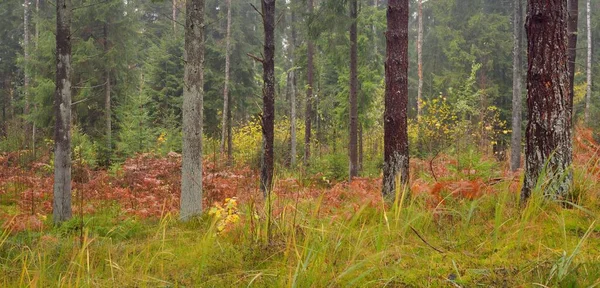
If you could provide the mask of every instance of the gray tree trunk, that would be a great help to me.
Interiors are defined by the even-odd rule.
[[[182,180],[180,204],[180,219],[184,221],[188,220],[192,217],[201,214],[202,210],[202,142],[203,120],[203,73],[204,51],[204,0],[186,0],[186,9],[185,44],[184,56],[185,60],[183,102],[183,121]]]
[[[586,125],[589,125],[590,121],[590,108],[591,104],[592,82],[592,48],[593,44],[592,40],[591,23],[591,0],[587,0],[586,10],[587,12],[586,16],[587,28],[587,73],[586,95],[585,104],[585,109],[584,116]]]
[[[417,41],[418,71],[418,84],[417,107],[417,119],[419,119],[422,113],[422,104],[423,82],[422,45],[423,45],[423,17],[422,4],[422,0],[418,0],[418,37]]]
[[[358,176],[358,148],[357,144],[358,128],[358,112],[357,91],[358,87],[357,70],[357,21],[358,11],[357,0],[352,0],[350,3],[350,17],[352,22],[350,28],[350,86],[349,105],[350,109],[349,114],[350,127],[349,136],[349,181],[352,181],[352,178]]]
[[[229,88],[230,66],[230,48],[231,26],[231,0],[227,0],[227,17],[226,40],[225,70],[224,91],[224,97],[223,95],[224,103],[222,115],[222,130],[220,150],[221,154],[225,153],[226,142],[229,138],[228,137],[229,128],[228,130],[229,115],[228,117],[229,109]],[[232,157],[228,152],[228,160]],[[227,151],[229,152],[229,148]]]
[[[107,156],[106,163],[110,164],[111,155],[112,151],[112,122],[111,99],[111,74],[110,67],[107,67],[105,74],[105,109],[106,141]],[[104,43],[105,55],[108,55],[109,49],[110,49],[108,41],[108,24],[104,23]]]
[[[518,170],[521,166],[521,150],[522,134],[521,130],[522,114],[522,33],[523,29],[522,20],[522,0],[514,0],[513,27],[513,39],[514,43],[513,52],[513,84],[512,107],[512,123],[511,146],[511,151],[510,168],[513,172]]]
[[[297,116],[296,107],[296,86],[295,61],[294,57],[296,41],[295,16],[294,7],[291,7],[291,37],[290,54],[292,70],[290,72],[291,88],[290,86],[291,92],[290,102],[291,106],[290,127],[291,137],[290,164],[293,168],[296,163],[297,150],[296,129],[296,120]],[[294,2],[290,1],[290,5]]]
[[[311,139],[312,111],[313,89],[313,75],[314,65],[313,61],[314,51],[314,45],[309,36],[307,42],[307,86],[305,120],[305,138],[304,165],[308,167],[309,163],[311,154]],[[314,6],[313,4],[313,0],[307,0],[308,10],[309,15],[313,13]]]
[[[56,4],[57,14],[56,47],[57,66],[56,67],[56,86],[54,106],[56,121],[54,136],[55,138],[54,183],[53,210],[53,217],[54,223],[59,224],[66,220],[70,219],[72,215],[71,204],[71,92],[71,29],[72,7],[71,0],[57,0]]]
[[[564,199],[572,186],[572,141],[571,137],[572,123],[571,111],[567,108],[569,95],[567,43],[567,14],[566,0],[529,0],[527,19],[528,55],[527,94],[528,111],[529,119],[526,133],[525,162],[525,176],[521,196],[522,201],[526,201],[538,184],[538,180],[544,181],[542,191],[546,197],[557,199]]]
[[[24,104],[24,115],[28,116],[30,113],[30,99],[29,89],[31,76],[29,67],[30,63],[30,37],[29,23],[30,19],[30,8],[29,0],[24,0],[24,39],[23,43],[24,57],[24,96],[25,103]],[[26,136],[25,139],[29,139],[31,130],[31,125],[27,119],[24,126],[25,127],[24,132]]]
[[[264,48],[263,71],[263,101],[262,132],[263,136],[262,147],[261,172],[260,187],[265,197],[269,197],[272,188],[272,184],[274,167],[274,151],[273,147],[274,141],[274,124],[275,112],[274,108],[275,92],[274,59],[275,51],[275,38],[274,34],[275,28],[275,0],[262,0],[261,4],[263,17],[264,39]]]

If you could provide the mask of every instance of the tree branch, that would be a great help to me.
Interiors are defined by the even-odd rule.
[[[258,62],[263,63],[264,63],[264,59],[262,59],[250,53],[247,53],[247,56],[253,59]]]
[[[260,15],[261,15],[262,18],[264,18],[263,12],[262,14],[252,3],[248,4]]]

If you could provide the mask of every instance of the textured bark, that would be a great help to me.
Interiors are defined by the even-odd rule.
[[[263,140],[262,144],[261,177],[260,186],[264,196],[266,197],[270,195],[272,185],[274,154],[273,155],[274,132],[274,103],[275,89],[274,64],[275,42],[274,36],[275,20],[275,0],[262,0],[262,9],[264,33],[264,48],[263,71],[263,104],[262,127]]]
[[[230,54],[231,20],[231,0],[227,0],[227,17],[226,40],[225,75],[223,95],[224,102],[222,120],[222,127],[220,151],[221,153],[225,153],[225,143],[228,139],[228,135],[229,129],[228,130],[229,115],[228,117],[229,109],[229,88],[230,66]],[[228,152],[228,160],[231,156]],[[227,151],[229,152],[229,148]]]
[[[107,156],[106,163],[110,165],[110,161],[112,153],[112,122],[111,99],[111,74],[110,67],[107,67],[105,74],[105,109],[106,141]],[[104,23],[104,49],[105,55],[108,55],[110,49],[108,37],[108,24]]]
[[[349,105],[350,109],[349,114],[350,127],[349,136],[349,180],[351,181],[353,177],[358,176],[358,149],[357,145],[358,127],[358,111],[357,90],[358,86],[357,73],[357,10],[357,0],[351,0],[350,5],[350,16],[352,23],[350,27],[350,86]]]
[[[24,101],[25,99],[24,108],[24,115],[30,115],[30,97],[29,93],[30,79],[29,63],[30,57],[30,32],[29,28],[30,14],[30,9],[29,0],[24,0],[24,32],[23,47],[25,68],[24,71]],[[31,124],[27,121],[25,121],[24,130],[26,140],[30,138]]]
[[[567,107],[571,110],[571,114],[573,115],[573,108],[574,86],[574,82],[576,59],[576,55],[578,32],[578,0],[568,0],[568,22],[567,26],[568,40],[568,57],[569,89],[569,94]]]
[[[418,73],[418,83],[417,106],[417,114],[418,120],[422,113],[422,103],[423,81],[422,53],[423,35],[423,19],[422,4],[422,0],[418,0],[418,37],[417,41]]]
[[[523,29],[522,20],[522,0],[514,0],[513,27],[513,39],[514,43],[513,52],[513,79],[512,114],[511,154],[510,168],[513,172],[518,170],[521,166],[521,153],[522,133],[521,129],[522,115],[522,33]]]
[[[295,13],[293,7],[291,9],[291,40],[290,51],[291,65],[293,70],[290,71],[291,85],[291,90],[290,105],[291,103],[290,128],[291,139],[290,148],[290,163],[293,168],[296,163],[297,149],[296,120],[297,116],[296,107],[296,77],[294,63],[295,65],[295,59],[294,55],[296,46],[296,31],[295,26],[296,20]],[[294,2],[290,1],[290,5]]]
[[[409,0],[392,0],[388,1],[387,20],[386,45],[385,80],[386,84],[385,91],[384,136],[384,154],[383,183],[383,197],[393,199],[395,195],[397,177],[400,176],[401,184],[407,184],[409,179],[409,161],[407,119],[408,93],[408,29],[409,7]]]
[[[53,219],[56,224],[59,224],[66,220],[70,219],[72,215],[71,204],[71,107],[71,31],[72,5],[70,0],[57,0],[56,6],[57,12],[56,47],[56,86],[54,104],[56,123],[54,134],[55,145],[54,174]]]
[[[180,219],[184,221],[202,213],[202,141],[203,119],[203,73],[204,51],[204,0],[186,0],[186,8],[185,45],[184,55],[185,61],[184,73],[183,110],[183,121],[182,182],[180,204]]]
[[[572,141],[571,136],[572,124],[571,111],[567,108],[568,103],[569,91],[567,45],[567,13],[566,0],[529,0],[526,26],[528,41],[528,65],[527,84],[528,92],[527,99],[529,120],[526,133],[525,166],[525,177],[521,195],[523,201],[527,200],[538,183],[538,179],[542,181],[544,186],[542,190],[547,197],[557,199],[564,198],[572,186],[572,173],[570,168],[572,161]]]
[[[591,23],[591,0],[587,0],[586,11],[587,12],[586,16],[587,28],[587,62],[586,73],[587,77],[586,92],[585,109],[584,116],[586,125],[589,125],[590,121],[591,91],[592,93],[592,48],[593,44],[592,40]]]
[[[312,111],[313,89],[313,75],[314,65],[313,61],[314,51],[314,45],[312,41],[309,36],[307,40],[307,86],[305,120],[305,136],[304,165],[308,167],[311,155],[311,139]],[[311,14],[313,13],[313,0],[308,0],[308,13]]]

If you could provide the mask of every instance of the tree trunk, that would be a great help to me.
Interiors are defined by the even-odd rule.
[[[106,164],[109,165],[112,153],[112,128],[111,97],[111,73],[110,68],[107,64],[105,75],[105,112],[106,134],[106,145],[107,152],[106,157]],[[105,56],[107,56],[110,50],[108,36],[108,24],[104,23],[104,48]],[[107,60],[106,63],[110,63]]]
[[[24,115],[29,117],[30,111],[30,95],[29,91],[30,81],[30,71],[29,67],[30,63],[30,34],[29,27],[30,13],[30,9],[29,0],[24,0],[24,38],[23,42],[24,58],[24,108]],[[31,130],[31,126],[28,120],[24,120],[24,130],[26,142],[27,143],[29,139]]]
[[[183,118],[182,182],[180,204],[180,219],[184,221],[202,213],[202,141],[203,119],[203,89],[204,35],[203,27],[204,23],[204,0],[186,0],[186,9],[185,44],[184,56],[185,60],[184,75],[183,108],[182,106]]]
[[[386,84],[385,91],[384,132],[384,154],[383,183],[383,196],[388,199],[394,199],[396,190],[396,184],[407,184],[409,179],[409,161],[407,119],[408,93],[408,29],[409,7],[408,0],[389,0],[387,14],[386,52],[385,73],[385,80]],[[396,182],[399,174],[401,183]]]
[[[569,82],[570,86],[569,90],[569,94],[567,106],[571,111],[571,115],[573,115],[573,108],[574,86],[575,66],[576,62],[578,30],[578,0],[568,0],[568,22],[567,26],[568,40],[568,57],[569,65],[568,63]]]
[[[231,26],[231,0],[227,0],[227,17],[226,40],[225,63],[225,77],[223,95],[224,102],[222,120],[222,130],[220,150],[221,154],[225,153],[225,143],[228,139],[228,125],[229,115],[228,117],[229,109],[229,88],[230,66],[230,48]],[[228,160],[231,156],[228,153]]]
[[[296,108],[296,84],[295,63],[295,59],[294,55],[296,46],[296,33],[295,24],[296,20],[295,13],[295,9],[291,6],[291,36],[290,55],[291,61],[292,71],[290,71],[291,89],[291,95],[290,102],[291,106],[290,127],[291,136],[290,163],[291,167],[294,167],[296,163],[297,150],[296,129],[296,119],[297,115]],[[290,1],[290,5],[294,2]]]
[[[262,145],[261,174],[261,179],[260,186],[264,196],[269,197],[272,185],[274,156],[273,154],[274,132],[274,103],[275,89],[274,64],[275,42],[274,36],[275,20],[275,0],[262,0],[262,9],[264,32],[264,49],[263,70],[263,78],[264,82],[263,91],[263,104],[262,127],[263,141]]]
[[[417,49],[418,65],[417,63],[418,69],[418,83],[417,106],[417,119],[419,119],[422,113],[422,103],[423,81],[422,47],[423,39],[423,17],[422,4],[422,0],[418,0],[418,30]]]
[[[358,170],[361,174],[363,171],[364,166],[363,165],[364,149],[363,140],[364,142],[363,131],[363,126],[361,123],[358,128]]]
[[[305,138],[304,165],[308,167],[309,163],[311,154],[311,137],[312,111],[313,89],[313,75],[314,65],[313,60],[314,50],[314,46],[309,34],[307,41],[307,89],[306,100],[305,123]],[[313,12],[313,0],[308,0],[308,12],[311,16]]]
[[[56,69],[56,86],[54,106],[56,119],[56,123],[54,135],[55,141],[54,179],[53,216],[54,223],[59,224],[71,218],[72,214],[71,205],[71,108],[71,28],[72,7],[71,0],[57,0],[56,6],[57,12],[56,49],[57,64]]]
[[[592,82],[592,48],[593,44],[592,40],[591,23],[591,0],[587,0],[586,10],[587,14],[586,13],[587,31],[587,44],[588,42],[587,49],[587,71],[586,75],[587,75],[586,93],[585,108],[584,117],[586,125],[589,125],[590,121],[590,108],[591,104]]]
[[[178,10],[177,5],[177,0],[172,0],[172,22],[174,35],[176,35],[177,21],[177,14]]]
[[[358,160],[357,137],[358,117],[357,88],[358,84],[357,75],[357,10],[357,0],[352,0],[350,3],[350,16],[352,23],[350,27],[350,86],[349,105],[350,109],[349,114],[350,127],[349,136],[349,181],[352,181],[352,178],[358,176]]]
[[[538,184],[538,178],[546,185],[542,189],[543,193],[548,197],[556,199],[564,199],[572,184],[572,172],[570,167],[572,162],[572,144],[571,135],[572,123],[571,112],[568,108],[569,87],[567,47],[567,12],[566,1],[558,0],[529,0],[527,19],[528,52],[527,97],[529,121],[526,132],[525,167],[525,176],[521,196],[522,201],[526,201]]]
[[[521,131],[522,113],[522,36],[523,27],[522,22],[522,0],[514,0],[513,29],[513,39],[514,43],[513,52],[513,80],[512,115],[511,153],[510,168],[513,172],[517,171],[521,166],[521,149],[522,135]]]

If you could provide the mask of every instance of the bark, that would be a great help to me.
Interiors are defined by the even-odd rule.
[[[30,47],[30,33],[29,29],[30,13],[30,9],[29,0],[24,0],[24,39],[23,43],[24,57],[24,101],[25,99],[24,108],[24,115],[28,116],[30,113],[30,96],[29,92],[30,80],[30,72],[29,65],[30,55],[29,51]],[[26,120],[24,127],[25,138],[27,143],[30,136],[31,126],[28,120]]]
[[[513,84],[512,107],[512,123],[511,146],[511,153],[510,168],[512,172],[517,171],[521,166],[521,152],[522,134],[521,130],[522,116],[522,36],[523,27],[522,22],[522,0],[515,0],[514,6],[513,23],[513,39],[514,43],[513,52]]]
[[[568,22],[567,26],[568,40],[568,67],[569,85],[570,83],[568,102],[567,106],[571,111],[572,116],[573,114],[573,108],[574,86],[574,82],[577,46],[578,30],[578,0],[568,0]]]
[[[54,107],[56,119],[56,124],[54,134],[55,145],[54,176],[53,219],[56,224],[59,224],[66,220],[70,219],[72,215],[71,204],[71,133],[70,129],[71,121],[71,30],[72,7],[71,0],[57,0],[56,6],[57,12],[56,47],[56,85]]]
[[[186,9],[185,44],[184,56],[185,60],[184,74],[183,111],[182,183],[180,203],[180,219],[184,221],[202,213],[202,141],[203,119],[203,73],[204,51],[204,0],[186,0]]]
[[[262,8],[264,35],[264,48],[263,71],[263,104],[262,127],[263,141],[262,145],[261,174],[260,186],[264,196],[269,197],[272,185],[274,154],[273,155],[274,132],[274,104],[275,88],[274,65],[275,41],[274,37],[275,19],[275,0],[262,0]]]
[[[111,73],[110,68],[107,64],[105,75],[105,109],[106,141],[107,156],[106,163],[110,164],[111,155],[112,149],[112,126],[111,95]],[[109,52],[110,48],[108,40],[108,24],[104,23],[104,48],[105,56],[107,56]]]
[[[349,136],[349,180],[351,181],[353,177],[358,176],[358,154],[357,139],[358,117],[357,88],[358,84],[357,75],[357,10],[357,0],[352,0],[350,3],[350,16],[352,23],[350,27],[350,86],[349,105],[350,109],[349,114],[350,127]]]
[[[586,72],[587,77],[586,92],[585,108],[584,117],[586,125],[589,125],[590,121],[591,91],[592,93],[592,49],[593,41],[592,43],[591,20],[591,0],[588,0],[586,7],[587,15],[586,13],[587,31],[587,44],[588,42],[587,49],[587,74]]]
[[[176,35],[177,21],[177,14],[178,10],[177,5],[177,0],[172,0],[172,22],[174,35]]]
[[[407,184],[409,179],[409,161],[407,119],[408,93],[408,30],[409,8],[408,0],[392,0],[388,1],[387,20],[386,45],[385,80],[386,84],[385,91],[384,134],[384,154],[383,183],[383,196],[388,199],[394,199],[396,190],[396,184]],[[399,176],[401,183],[396,183]]]
[[[423,19],[422,4],[422,0],[418,0],[418,37],[417,41],[418,73],[418,83],[417,106],[417,119],[419,119],[422,113],[422,103],[423,81],[422,49],[423,37]]]
[[[305,138],[304,165],[308,167],[311,155],[311,135],[312,113],[313,87],[314,82],[313,75],[314,65],[313,61],[314,51],[314,46],[309,34],[307,41],[307,91],[306,100],[305,123]],[[308,12],[311,16],[313,12],[313,0],[308,0]]]
[[[544,185],[541,189],[547,198],[564,199],[572,184],[572,172],[570,168],[572,161],[572,141],[571,137],[572,123],[571,112],[568,108],[569,87],[567,47],[567,12],[566,1],[560,0],[529,0],[526,26],[528,41],[528,50],[527,99],[529,120],[526,131],[525,166],[525,176],[521,196],[522,201],[526,201],[538,184],[538,179],[542,181],[539,185]]]
[[[222,120],[222,130],[220,152],[223,154],[225,151],[225,142],[229,139],[228,136],[229,128],[228,130],[229,115],[228,117],[229,109],[229,88],[230,66],[230,51],[231,23],[231,0],[227,0],[227,21],[226,36],[225,71],[224,90],[223,95],[224,102]],[[229,153],[227,155],[229,160],[232,157]],[[229,149],[226,151],[229,152]]]
[[[296,19],[294,9],[292,6],[291,13],[291,44],[290,51],[291,65],[293,70],[290,71],[291,85],[291,95],[290,102],[291,106],[290,127],[291,136],[290,163],[293,168],[296,163],[297,150],[296,129],[296,79],[294,67],[295,61],[294,55],[296,42],[296,32],[295,25]]]

